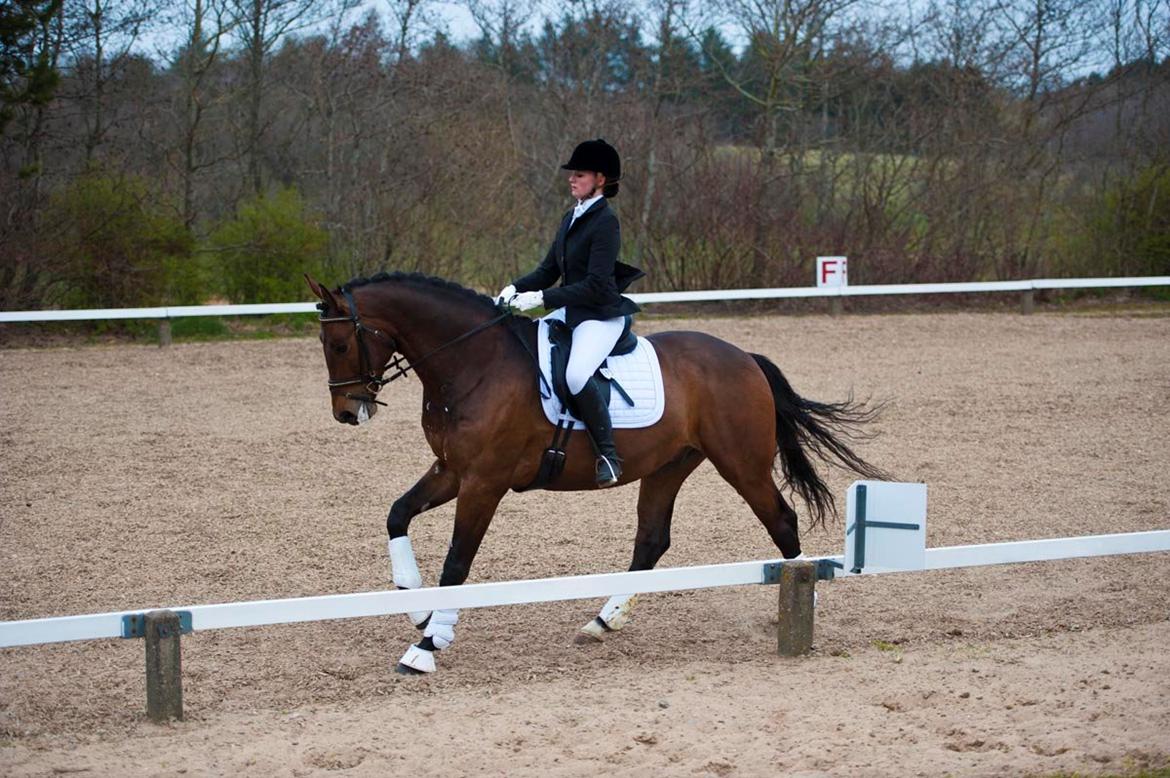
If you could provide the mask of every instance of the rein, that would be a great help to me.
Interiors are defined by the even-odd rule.
[[[344,386],[363,385],[369,394],[363,395],[346,392],[345,398],[386,406],[387,404],[376,399],[375,395],[383,386],[403,376],[434,355],[471,337],[513,315],[508,311],[481,324],[430,351],[412,363],[407,362],[399,350],[396,340],[379,329],[367,327],[360,321],[357,306],[351,291],[343,288],[342,292],[350,311],[350,316],[331,317],[319,316],[321,324],[346,322],[354,325],[359,354],[359,376],[347,379],[328,379],[327,384],[330,390]],[[362,335],[365,331],[386,341],[391,348],[392,358],[376,371],[372,368],[366,342]],[[389,368],[395,370],[388,378],[384,375]],[[320,303],[318,307],[324,312],[324,303]]]

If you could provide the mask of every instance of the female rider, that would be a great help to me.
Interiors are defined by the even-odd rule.
[[[566,381],[598,451],[595,477],[600,488],[617,484],[621,476],[621,461],[614,446],[611,418],[594,373],[612,350],[623,331],[627,318],[641,308],[620,293],[645,273],[619,261],[620,229],[618,218],[606,201],[619,193],[620,159],[616,150],[602,139],[582,141],[561,169],[569,170],[568,184],[577,205],[564,216],[550,248],[538,268],[503,289],[497,299],[525,312],[536,308],[555,309],[547,318],[560,318],[573,329],[572,346],[566,372]],[[552,288],[558,279],[562,279],[562,285]]]

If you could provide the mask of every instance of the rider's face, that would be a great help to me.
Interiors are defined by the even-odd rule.
[[[571,195],[578,200],[588,199],[594,195],[595,191],[604,186],[605,182],[605,175],[591,171],[580,171],[574,170],[569,172],[568,181],[570,188]]]

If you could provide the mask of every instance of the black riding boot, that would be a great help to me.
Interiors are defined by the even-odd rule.
[[[574,397],[581,420],[585,423],[594,441],[598,455],[596,466],[596,482],[601,487],[616,485],[621,476],[621,462],[613,442],[613,429],[608,407],[603,399],[602,392],[596,377],[590,377],[581,391]]]

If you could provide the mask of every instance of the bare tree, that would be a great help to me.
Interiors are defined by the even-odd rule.
[[[395,62],[400,63],[408,56],[411,50],[417,43],[421,34],[434,23],[429,12],[434,0],[385,0],[394,36],[394,46]]]
[[[805,89],[809,87],[808,66],[814,54],[832,34],[834,24],[839,23],[858,0],[731,0],[726,7],[727,20],[736,27],[748,44],[747,56],[753,67],[734,72],[718,57],[713,58],[727,82],[746,100],[756,108],[762,124],[760,147],[766,167],[779,150],[779,123],[784,116],[793,114],[801,108]]]
[[[169,158],[179,157],[177,166],[182,186],[182,213],[184,222],[190,230],[199,216],[195,194],[196,182],[201,172],[223,161],[223,154],[206,150],[203,141],[205,120],[208,110],[224,98],[209,82],[220,63],[223,45],[232,28],[232,23],[225,0],[181,0],[175,11],[174,23],[185,30],[183,43],[173,63],[181,84],[176,115],[179,148]]]
[[[795,128],[810,91],[816,88],[813,64],[857,0],[731,0],[726,7],[725,16],[717,20],[734,26],[747,45],[741,62],[730,63],[712,51],[710,58],[726,81],[754,110],[757,117],[759,162],[757,184],[748,207],[752,215],[753,251],[749,277],[752,284],[763,285],[776,259],[770,237],[771,225],[777,223],[778,200],[773,188],[778,174],[777,161],[781,148],[780,127],[786,122],[790,130]],[[808,159],[802,148],[786,154],[790,175],[798,174]],[[699,25],[691,25],[690,30],[695,40],[702,44],[711,39],[698,34]]]
[[[1075,0],[1006,0],[998,19],[1002,27],[1008,60],[1006,71],[1014,76],[1003,79],[1021,97],[1017,112],[1018,120],[1009,125],[1015,137],[1006,154],[997,155],[1004,160],[1006,176],[1016,181],[1022,207],[1016,211],[1022,216],[1015,252],[1005,252],[1005,275],[1044,273],[1051,220],[1047,216],[1063,166],[1066,132],[1082,116],[1094,107],[1094,97],[1101,85],[1070,90],[1071,76],[1082,71],[1090,54],[1093,38],[1091,7]]]
[[[230,0],[235,34],[241,45],[246,63],[246,79],[244,91],[245,116],[244,121],[243,156],[246,161],[246,179],[254,193],[260,195],[263,191],[261,156],[267,122],[264,110],[264,99],[267,82],[266,67],[271,54],[282,40],[288,35],[311,26],[330,13],[332,4],[315,0]]]
[[[148,0],[68,0],[64,7],[68,30],[67,37],[77,84],[82,90],[76,97],[86,124],[85,157],[89,161],[104,142],[113,118],[107,114],[107,92],[111,83],[120,78],[134,55],[136,46],[151,17]]]
[[[681,75],[677,60],[686,44],[681,34],[683,29],[682,18],[687,12],[687,0],[652,0],[648,10],[654,21],[656,50],[651,66],[651,74],[649,79],[648,114],[646,118],[645,159],[639,215],[634,255],[641,262],[645,253],[659,180],[660,144],[664,136],[673,135],[669,126],[663,127],[664,110],[670,100],[678,98],[682,85],[676,82]]]
[[[521,156],[529,147],[520,136],[515,114],[515,91],[512,81],[522,73],[534,69],[533,63],[522,61],[524,54],[521,50],[525,27],[530,23],[535,12],[534,0],[466,0],[466,6],[481,35],[480,45],[482,58],[500,73],[503,85],[504,113],[512,142],[512,152]]]
[[[1093,19],[1086,4],[1072,0],[1006,0],[1001,7],[997,18],[1004,31],[1011,58],[1010,69],[1024,99],[1030,102],[1037,102],[1045,91],[1054,91],[1063,84],[1068,74],[1080,72],[1091,50]]]
[[[325,216],[325,223],[336,236],[339,250],[350,258],[349,266],[352,275],[364,269],[363,255],[370,253],[369,224],[365,218],[377,204],[383,182],[369,170],[370,158],[377,148],[389,144],[396,87],[383,68],[395,54],[394,44],[384,36],[379,17],[372,11],[354,25],[348,20],[357,3],[346,2],[324,33],[302,42],[295,57],[283,58],[280,64],[280,86],[297,101],[289,104],[304,118],[303,140],[297,155],[296,179],[306,181],[306,192],[315,196]]]

